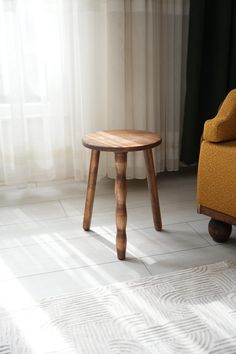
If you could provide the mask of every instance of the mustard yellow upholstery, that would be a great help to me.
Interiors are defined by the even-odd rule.
[[[234,217],[236,217],[236,140],[222,143],[212,143],[204,141],[202,142],[201,147],[198,172],[197,200],[198,204]]]
[[[227,96],[222,105],[216,117],[212,120],[206,121],[204,128],[203,139],[201,146],[198,171],[197,200],[198,204],[236,218],[236,90],[232,90]]]
[[[219,110],[215,118],[210,120],[206,120],[204,127],[203,139],[210,142],[219,142],[228,141],[236,139],[236,89],[230,91],[226,97]]]

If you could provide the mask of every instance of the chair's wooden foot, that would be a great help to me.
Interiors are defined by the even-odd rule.
[[[119,260],[124,260],[126,255],[126,246],[127,242],[126,231],[124,230],[117,230],[116,238],[116,242],[117,256]]]
[[[117,230],[116,241],[117,257],[121,260],[125,259],[126,247],[127,242],[126,233],[127,216],[126,205],[126,197],[127,193],[126,178],[127,154],[128,153],[115,153],[116,180],[115,184],[116,206],[116,222]]]
[[[92,150],[91,153],[90,165],[88,181],[87,188],[86,199],[84,212],[83,227],[85,231],[88,231],[90,228],[92,215],[93,207],[95,192],[97,176],[99,161],[100,151],[94,150]]]
[[[153,219],[155,228],[158,232],[162,230],[162,225],[160,208],[158,194],[157,183],[155,173],[153,158],[152,151],[151,149],[147,149],[149,150],[144,150],[144,156],[146,165],[147,173],[147,177],[150,194],[152,209]]]
[[[215,242],[222,243],[227,241],[230,236],[232,229],[232,225],[222,221],[217,220],[212,218],[209,222],[208,227],[208,229],[209,233]]]

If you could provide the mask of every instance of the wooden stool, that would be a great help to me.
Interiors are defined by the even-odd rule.
[[[115,183],[116,207],[116,225],[117,227],[116,242],[117,255],[120,260],[125,259],[126,247],[126,226],[127,222],[126,199],[127,192],[126,177],[127,153],[131,151],[136,151],[143,150],[147,171],[147,176],[150,193],[153,217],[154,225],[156,230],[161,231],[162,226],[158,195],[152,151],[153,148],[161,144],[161,138],[156,134],[150,132],[137,130],[111,130],[107,131],[100,131],[86,135],[82,140],[83,145],[88,148],[92,149],[91,154],[90,166],[84,214],[83,227],[86,231],[90,229],[95,191],[100,152],[100,151],[115,152],[116,181]]]

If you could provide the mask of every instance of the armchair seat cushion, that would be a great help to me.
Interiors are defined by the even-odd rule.
[[[206,141],[202,141],[199,162],[198,173],[198,177],[197,200],[198,204],[210,208],[231,216],[236,217],[236,140],[220,143],[214,143]]]

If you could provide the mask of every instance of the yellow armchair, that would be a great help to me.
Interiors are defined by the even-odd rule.
[[[236,88],[227,95],[218,112],[215,118],[205,122],[202,142],[200,151],[198,171],[197,194],[198,212],[212,217],[209,223],[209,233],[216,242],[224,242],[229,238],[232,229],[232,225],[236,225]]]

